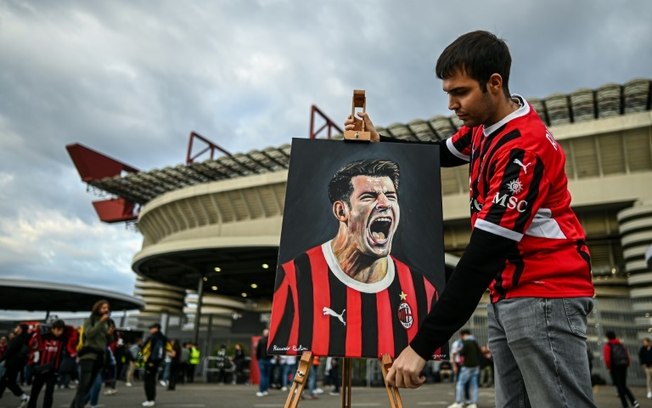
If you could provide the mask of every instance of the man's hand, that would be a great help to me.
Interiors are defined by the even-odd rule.
[[[370,132],[370,140],[373,142],[380,142],[380,137],[367,113],[365,112],[358,112],[357,115],[361,119],[355,118],[351,115],[348,116],[345,122],[345,130],[361,130],[361,122],[364,121],[365,131]]]
[[[420,375],[425,365],[426,361],[420,356],[409,346],[407,346],[396,359],[389,370],[385,379],[388,384],[401,388],[417,388],[425,382],[426,378]]]

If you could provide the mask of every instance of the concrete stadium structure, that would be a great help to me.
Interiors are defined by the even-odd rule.
[[[187,290],[206,294],[195,309],[186,312],[205,312],[218,316],[220,325],[234,324],[229,316],[245,311],[269,312],[284,204],[290,144],[278,147],[260,150],[145,172],[130,171],[124,174],[84,179],[89,185],[114,195],[124,203],[140,206],[137,225],[143,236],[143,248],[134,256],[132,268],[139,276],[136,292],[147,302],[142,317],[156,318],[163,312],[184,317],[184,297]],[[608,378],[600,358],[605,330],[614,329],[636,356],[640,339],[652,335],[652,143],[651,79],[637,79],[624,84],[607,84],[597,89],[580,89],[568,94],[555,94],[542,99],[529,99],[567,154],[566,170],[575,208],[586,231],[593,258],[593,271],[596,290],[596,306],[590,317],[589,344],[596,358],[596,371]],[[452,268],[467,244],[470,233],[468,206],[468,168],[442,169],[444,232],[447,267]],[[417,120],[380,129],[382,134],[409,141],[444,140],[461,125],[455,117],[438,116],[427,120]],[[486,303],[479,306],[469,324],[481,342],[486,341]],[[636,383],[641,381],[641,371],[635,364],[631,373]]]

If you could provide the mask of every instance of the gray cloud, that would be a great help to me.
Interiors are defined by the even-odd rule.
[[[595,88],[609,82],[623,83],[637,77],[651,77],[652,2],[646,0],[521,2],[513,0],[450,2],[372,0],[307,2],[289,0],[160,2],[113,1],[109,2],[66,1],[30,3],[10,0],[0,3],[0,95],[0,275],[91,284],[130,293],[134,285],[129,261],[138,248],[139,236],[121,226],[100,224],[91,206],[92,195],[87,193],[65,151],[65,145],[77,141],[143,170],[183,163],[189,131],[196,130],[234,153],[275,146],[308,134],[310,104],[316,104],[338,123],[349,113],[351,89],[367,89],[369,111],[380,126],[446,114],[446,98],[433,72],[435,61],[442,49],[462,32],[478,29],[491,30],[507,40],[513,55],[511,90],[529,97],[544,97],[557,92],[568,93],[581,87]]]

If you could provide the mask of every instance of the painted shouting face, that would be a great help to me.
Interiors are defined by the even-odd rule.
[[[372,257],[381,257],[388,256],[391,250],[392,241],[398,225],[400,216],[400,209],[398,201],[398,195],[390,177],[374,177],[359,175],[351,179],[353,190],[350,196],[349,205],[345,205],[347,213],[347,227],[349,236],[359,252]]]

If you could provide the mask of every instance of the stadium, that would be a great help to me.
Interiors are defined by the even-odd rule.
[[[133,316],[135,326],[142,328],[162,318],[168,332],[198,339],[206,352],[218,344],[235,341],[246,342],[268,322],[273,287],[291,148],[289,144],[234,155],[195,132],[190,133],[186,163],[146,172],[77,143],[66,147],[84,183],[105,198],[92,202],[102,222],[124,222],[135,225],[143,238],[142,248],[133,256],[132,269],[138,276],[134,293],[145,301],[145,309]],[[566,171],[575,209],[586,231],[593,264],[593,278],[596,289],[595,308],[590,316],[588,341],[595,358],[594,371],[608,378],[600,357],[606,330],[615,330],[635,357],[642,337],[652,336],[652,149],[652,79],[634,79],[624,84],[606,84],[596,89],[580,89],[567,93],[558,93],[538,99],[525,95],[567,153]],[[442,169],[442,187],[446,267],[453,269],[470,236],[468,205],[468,169]],[[408,141],[442,140],[454,133],[461,123],[453,116],[438,116],[379,128],[381,134]],[[312,107],[310,137],[340,138],[341,129],[317,108]],[[468,325],[482,344],[486,343],[486,297],[476,310]],[[632,383],[643,383],[642,371],[636,361],[630,368]]]

